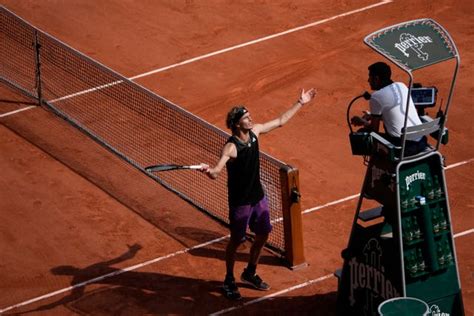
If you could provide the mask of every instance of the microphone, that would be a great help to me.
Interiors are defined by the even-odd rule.
[[[351,133],[353,133],[351,123],[349,116],[350,114],[350,110],[354,102],[359,99],[363,97],[366,100],[370,100],[371,96],[372,95],[368,92],[366,90],[363,94],[358,96],[351,100],[351,101],[348,106],[347,110],[346,115],[347,122]]]

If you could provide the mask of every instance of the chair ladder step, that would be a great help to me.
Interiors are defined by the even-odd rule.
[[[378,207],[370,209],[365,211],[359,212],[358,217],[361,220],[365,222],[378,218],[382,216],[382,206],[378,206]]]

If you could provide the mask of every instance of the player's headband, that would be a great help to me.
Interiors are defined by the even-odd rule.
[[[232,124],[233,125],[237,124],[240,120],[248,111],[245,107],[241,106],[242,107],[239,107],[234,117]]]

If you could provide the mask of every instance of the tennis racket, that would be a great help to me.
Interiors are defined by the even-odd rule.
[[[166,164],[161,164],[157,165],[153,165],[145,167],[145,170],[149,172],[158,172],[176,170],[183,170],[188,169],[197,170],[201,169],[201,165],[186,165]]]

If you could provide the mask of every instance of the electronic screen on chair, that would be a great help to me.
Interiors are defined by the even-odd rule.
[[[411,93],[412,98],[415,105],[434,105],[435,103],[435,99],[436,91],[434,87],[425,87],[421,88],[412,88]]]

